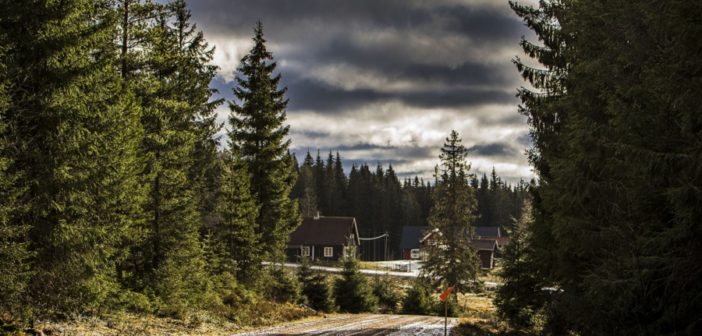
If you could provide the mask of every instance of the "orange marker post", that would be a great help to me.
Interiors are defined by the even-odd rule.
[[[445,304],[445,321],[444,336],[448,335],[447,334],[447,307],[448,299],[453,290],[453,286],[449,286],[440,296],[440,300],[444,302]]]
[[[453,286],[449,287],[440,295],[440,300],[443,302],[447,301],[448,298],[452,292],[453,290]]]

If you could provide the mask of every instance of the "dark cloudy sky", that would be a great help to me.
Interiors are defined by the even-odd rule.
[[[291,126],[292,150],[302,159],[307,150],[340,151],[348,170],[351,163],[391,164],[399,174],[431,177],[442,143],[453,128],[460,133],[466,147],[470,149],[469,159],[476,173],[489,172],[494,165],[498,173],[511,181],[533,177],[524,154],[530,142],[525,118],[517,113],[516,89],[523,84],[510,59],[521,54],[518,45],[520,37],[529,33],[520,20],[510,10],[506,0],[190,0],[189,4],[195,21],[216,50],[214,62],[220,67],[219,77],[212,83],[226,99],[232,99],[231,90],[238,62],[251,48],[252,27],[261,19],[268,45],[278,63],[283,85],[288,87],[288,121]],[[227,106],[222,106],[219,111],[222,122],[229,112]]]

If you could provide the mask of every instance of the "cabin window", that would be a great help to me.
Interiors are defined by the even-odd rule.
[[[308,246],[305,246],[301,247],[301,255],[304,257],[309,257],[310,255],[310,247]]]
[[[333,257],[333,247],[324,247],[323,254],[324,257]]]

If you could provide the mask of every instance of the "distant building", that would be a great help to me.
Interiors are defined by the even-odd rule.
[[[471,245],[477,252],[481,265],[481,269],[492,269],[494,266],[494,258],[497,247],[497,241],[493,239],[475,239],[471,241]]]
[[[405,260],[415,259],[419,259],[420,244],[420,240],[423,238],[424,234],[431,229],[427,226],[407,226],[403,228],[401,237],[400,248],[402,252],[402,258]]]
[[[488,238],[492,238],[501,237],[501,230],[499,227],[485,226],[475,226],[474,229],[475,236],[480,237]]]
[[[478,255],[482,269],[492,269],[494,265],[495,254],[498,247],[498,243],[496,239],[484,238],[476,234],[470,243]],[[429,231],[420,239],[420,245],[424,247],[436,244],[437,241],[441,234],[437,229]],[[497,232],[499,234],[499,228]]]
[[[334,261],[340,259],[346,255],[355,254],[360,243],[356,221],[354,217],[331,217],[318,216],[304,218],[300,226],[291,234],[289,242],[286,249],[286,253],[289,260],[293,261],[297,261],[302,257],[306,257],[312,260]]]
[[[483,226],[479,226],[474,228],[475,235],[473,236],[477,239],[492,239],[497,241],[497,248],[501,248],[506,246],[510,243],[510,238],[502,235],[502,230],[498,227]]]

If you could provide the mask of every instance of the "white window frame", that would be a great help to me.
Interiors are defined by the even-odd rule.
[[[302,246],[301,249],[301,256],[304,257],[309,257],[310,255],[310,247],[308,246]]]
[[[323,254],[324,257],[329,257],[329,258],[333,257],[333,247],[324,247]]]

